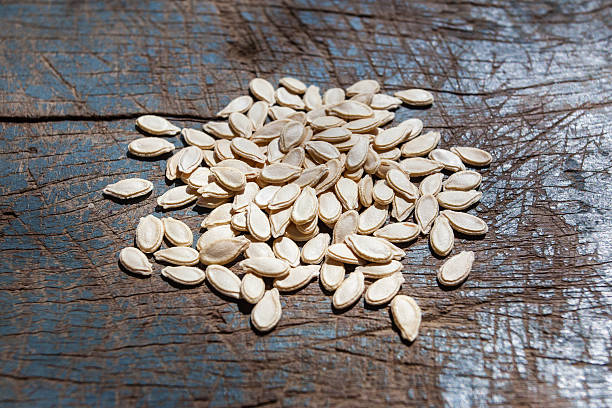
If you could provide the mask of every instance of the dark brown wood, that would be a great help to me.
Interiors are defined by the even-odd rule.
[[[612,406],[610,361],[611,339],[611,182],[611,4],[605,1],[525,2],[479,1],[467,2],[330,1],[152,2],[4,2],[0,9],[0,288],[0,403],[5,406],[474,406]],[[468,281],[457,289],[446,291],[436,284],[435,273],[443,261],[431,255],[425,238],[407,247],[404,293],[416,297],[424,313],[419,338],[412,344],[403,343],[390,321],[388,308],[372,310],[360,303],[343,314],[332,313],[330,297],[316,284],[282,299],[283,316],[277,329],[264,337],[251,331],[247,306],[219,298],[207,285],[189,289],[173,287],[156,272],[150,279],[138,279],[119,270],[116,253],[131,242],[138,218],[156,211],[154,198],[168,187],[163,178],[164,160],[128,160],[126,145],[138,135],[133,120],[145,111],[163,114],[182,126],[200,126],[232,98],[246,92],[248,81],[258,74],[275,82],[287,74],[321,87],[346,86],[361,78],[378,79],[386,93],[416,85],[434,92],[437,101],[429,110],[398,109],[397,120],[417,117],[442,133],[442,147],[463,144],[488,149],[496,159],[484,172],[483,201],[473,210],[489,223],[490,231],[484,239],[458,238],[455,250],[475,250],[476,263]],[[156,184],[152,196],[127,205],[104,198],[99,190],[125,175],[144,176]],[[171,212],[196,230],[203,216],[188,208]]]

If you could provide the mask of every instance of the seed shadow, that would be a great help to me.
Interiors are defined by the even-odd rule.
[[[486,235],[487,234],[475,235],[470,235],[459,232],[455,230],[454,231],[455,238],[457,238],[469,241],[481,241],[485,239]]]
[[[180,206],[169,208],[163,208],[162,206],[158,205],[156,205],[155,210],[155,212],[167,213],[170,212],[187,208],[188,207],[191,205],[193,205],[193,202],[191,202]]]
[[[389,306],[389,302],[385,303],[381,305],[374,305],[368,304],[364,299],[363,305],[364,309],[368,310],[375,311],[381,310]]]
[[[185,285],[174,281],[162,275],[160,275],[164,281],[168,283],[171,286],[177,289],[181,290],[198,288],[198,287],[202,286],[204,281],[194,285]]]
[[[398,336],[404,345],[408,346],[412,346],[415,343],[416,339],[412,341],[405,339],[401,336],[401,331],[394,321],[391,311],[391,308],[389,308],[388,312],[391,323],[391,327],[394,332],[397,333]]]
[[[436,283],[441,290],[445,292],[451,292],[462,287],[463,285],[467,280],[467,279],[457,284],[452,286],[446,285],[442,285],[436,277]]]
[[[210,291],[223,300],[227,302],[237,303],[241,303],[237,299],[226,295],[220,292],[215,288],[214,288],[207,279],[204,283]]]
[[[320,279],[319,279],[318,283],[321,290],[324,295],[329,296],[333,296],[334,291],[330,291],[325,288],[322,283]]]
[[[104,196],[112,201],[117,204],[126,205],[130,205],[138,203],[143,201],[150,197],[152,195],[152,191],[149,192],[141,196],[136,197],[127,199],[120,199],[116,197],[106,194],[104,194]]]
[[[129,271],[118,259],[117,262],[119,269],[128,275],[132,277],[135,277],[141,279],[148,279],[152,277],[152,275],[144,275],[136,273]]]
[[[197,213],[199,215],[206,215],[210,213],[213,209],[212,209],[205,207],[200,206],[196,203],[197,204],[193,207],[193,211]],[[200,227],[203,228],[205,227]]]
[[[165,153],[152,157],[144,157],[135,155],[132,153],[128,151],[126,155],[128,157],[127,158],[140,161],[147,162],[156,162],[160,160],[164,160],[169,158],[170,157],[171,157],[173,152],[169,152]]]
[[[331,310],[332,308],[332,313],[335,315],[342,315],[354,308],[359,302],[358,300],[351,304],[351,305],[341,309],[339,309],[332,305]]]

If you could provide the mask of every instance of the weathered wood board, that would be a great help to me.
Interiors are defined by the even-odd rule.
[[[0,305],[0,405],[5,406],[463,406],[612,406],[611,337],[612,274],[611,97],[612,5],[607,1],[525,2],[482,1],[464,2],[333,1],[145,2],[36,1],[27,3],[4,1],[0,8]],[[155,211],[155,197],[168,187],[162,176],[165,162],[126,159],[126,145],[137,136],[133,119],[145,112],[161,113],[181,125],[200,126],[230,99],[241,94],[256,74],[275,81],[288,74],[321,87],[346,86],[361,78],[376,78],[387,92],[418,85],[435,93],[437,102],[429,110],[398,109],[397,118],[420,117],[428,128],[442,131],[442,145],[471,144],[492,151],[496,162],[484,171],[484,198],[475,210],[491,227],[484,239],[456,241],[457,249],[474,249],[477,261],[469,280],[457,290],[444,291],[435,282],[435,271],[443,261],[431,256],[425,238],[408,247],[403,293],[416,297],[424,313],[420,337],[411,346],[401,342],[386,309],[365,309],[362,302],[343,314],[334,314],[318,283],[283,299],[283,317],[276,331],[262,337],[250,329],[246,308],[218,297],[205,285],[191,289],[174,288],[156,273],[151,279],[137,279],[118,270],[118,249],[131,243],[138,218]],[[126,206],[102,197],[100,191],[106,184],[128,175],[146,177],[156,185],[150,198]],[[172,212],[195,229],[203,217],[189,208]]]

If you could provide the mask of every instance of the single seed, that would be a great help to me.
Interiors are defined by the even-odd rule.
[[[390,109],[396,109],[402,104],[402,100],[398,98],[394,97],[390,95],[377,93],[378,94],[373,95],[370,105],[373,109],[381,110]]]
[[[270,185],[263,188],[259,191],[255,197],[253,202],[259,206],[260,208],[264,209],[268,208],[269,205],[274,196],[281,188],[281,186]]]
[[[370,279],[378,279],[386,277],[391,275],[402,270],[403,266],[401,262],[397,260],[392,260],[386,263],[372,263],[361,266],[357,266],[354,271],[359,271],[363,274],[365,278]]]
[[[428,234],[435,219],[438,215],[439,211],[438,200],[432,195],[425,195],[416,200],[415,213],[415,218],[423,234]]]
[[[232,159],[236,158],[232,150],[231,145],[231,140],[221,139],[217,140],[213,151],[215,156],[216,161],[219,161],[227,159]]]
[[[290,77],[284,77],[279,80],[279,84],[284,87],[291,92],[295,94],[302,94],[307,91],[307,86],[301,81],[297,79]]]
[[[275,101],[274,96],[274,88],[271,83],[266,80],[262,78],[255,78],[250,81],[249,86],[250,90],[256,98],[270,105],[274,104]]]
[[[302,110],[306,108],[305,107],[303,100],[297,95],[289,92],[286,88],[281,87],[276,90],[275,95],[276,100],[278,104],[282,106],[287,107],[298,110]]]
[[[465,170],[465,166],[458,155],[448,150],[444,149],[434,149],[429,153],[428,158],[431,160],[437,161],[443,165],[445,169],[453,172]]]
[[[200,250],[200,260],[203,264],[208,265],[217,264],[222,265],[230,262],[240,255],[249,246],[250,241],[243,236],[238,236],[238,237],[218,239],[202,243]]]
[[[448,219],[453,229],[467,235],[482,235],[487,233],[488,227],[484,221],[478,217],[470,214],[449,210],[445,210],[440,213]]]
[[[394,147],[403,142],[407,135],[410,129],[406,127],[397,126],[385,130],[378,134],[375,139],[373,145],[375,149],[382,150],[388,150]]]
[[[430,246],[435,253],[440,256],[445,256],[449,254],[453,248],[454,244],[454,236],[453,231],[447,218],[443,216],[438,216],[434,222],[429,236]]]
[[[287,119],[280,120],[275,120],[267,124],[253,133],[251,140],[256,143],[260,144],[265,143],[269,143],[270,141],[279,137],[282,130],[291,121]]]
[[[199,252],[193,248],[187,247],[180,247],[172,247],[156,251],[154,254],[155,259],[158,261],[162,261],[170,263],[177,265],[192,266],[197,264],[199,260]]]
[[[232,197],[237,192],[230,191],[225,188],[217,181],[212,181],[205,186],[197,190],[200,195],[205,198],[209,198],[226,199]]]
[[[409,222],[400,222],[398,223],[393,223],[389,224],[378,230],[373,233],[375,237],[383,238],[391,242],[395,243],[399,243],[408,242],[412,240],[417,238],[420,232],[420,228],[417,224]]]
[[[418,199],[419,195],[419,191],[415,185],[411,183],[409,176],[403,171],[398,169],[390,169],[386,174],[386,180],[388,185],[397,193],[403,196],[409,200],[414,200]]]
[[[180,246],[189,247],[193,242],[193,234],[190,228],[184,223],[171,217],[166,217],[161,219],[164,227],[164,233],[167,240],[171,243],[176,246]]]
[[[187,128],[182,128],[181,134],[187,144],[198,147],[203,150],[212,149],[215,144],[215,139],[209,135],[201,131],[195,129]]]
[[[312,85],[307,88],[305,92],[303,99],[306,109],[306,110],[310,111],[322,107],[322,98],[320,94],[320,88],[316,86]]]
[[[282,308],[278,291],[275,287],[265,293],[261,300],[254,307],[251,314],[251,323],[259,332],[266,332],[272,330],[278,323],[282,314]]]
[[[247,214],[247,227],[250,234],[257,239],[261,241],[267,241],[271,236],[271,228],[268,217],[266,215],[255,203],[251,203],[248,207]]]
[[[247,116],[250,120],[252,124],[254,131],[261,129],[264,125],[266,121],[269,111],[269,104],[264,101],[259,101],[254,103],[247,113]],[[253,138],[252,134],[250,138]]]
[[[153,215],[148,215],[148,216],[140,218],[136,231],[136,245],[143,253],[153,253],[159,248],[163,240],[164,234],[164,226],[160,219],[159,219]]]
[[[443,183],[444,190],[460,190],[465,191],[475,189],[480,185],[482,180],[482,176],[477,172],[469,170],[461,171],[450,175],[448,179]]]
[[[144,131],[150,134],[155,135],[173,136],[179,133],[181,129],[178,127],[172,124],[167,120],[161,117],[153,115],[144,115],[137,118],[136,123],[137,126]]]
[[[299,146],[303,141],[306,135],[305,127],[302,123],[294,121],[289,121],[283,128],[280,133],[279,146],[281,152],[285,153],[289,152],[293,148]]]
[[[216,137],[224,139],[231,139],[235,137],[235,136],[228,123],[226,122],[209,122],[203,125],[203,131],[207,132]]]
[[[233,113],[243,113],[249,110],[253,103],[252,97],[246,95],[235,98],[223,109],[217,113],[217,116],[226,118]]]
[[[205,272],[200,269],[196,267],[190,266],[169,266],[162,269],[161,274],[166,278],[174,282],[184,285],[196,285],[204,281],[206,277]]]
[[[492,162],[492,158],[491,154],[483,150],[477,148],[471,147],[453,147],[449,150],[455,154],[460,157],[463,162],[470,165],[475,166],[487,166]]]
[[[396,272],[391,275],[378,280],[368,287],[364,297],[365,302],[374,306],[379,306],[390,302],[399,291],[404,281],[404,278],[401,272]]]
[[[482,192],[474,190],[465,191],[453,190],[449,190],[447,191],[441,192],[436,196],[441,207],[447,208],[453,210],[463,210],[470,207],[482,199]]]
[[[409,141],[403,144],[401,151],[402,156],[407,157],[412,157],[423,156],[427,154],[436,148],[439,143],[441,137],[439,132],[428,132]]]
[[[318,201],[315,190],[312,187],[306,186],[302,190],[299,196],[293,206],[291,214],[291,219],[294,223],[299,225],[308,223],[317,217],[318,211]]]
[[[344,280],[336,290],[333,296],[332,301],[334,308],[339,309],[344,309],[355,303],[361,296],[365,288],[364,275],[358,271],[354,271]]]
[[[313,119],[310,124],[313,129],[317,131],[320,131],[332,128],[339,127],[347,123],[344,120],[335,116],[324,116]]]
[[[225,167],[216,166],[210,169],[210,171],[215,177],[218,184],[227,190],[232,191],[243,191],[246,185],[246,178],[245,174],[241,171],[235,168],[231,167]]]
[[[337,196],[343,207],[347,210],[354,210],[359,207],[358,192],[358,186],[354,181],[344,177],[341,177],[335,185],[334,190]]]
[[[409,127],[411,130],[409,134],[406,139],[407,141],[415,138],[421,134],[423,127],[423,123],[420,119],[416,118],[411,118],[400,123],[398,126],[402,126]]]
[[[380,91],[380,85],[376,80],[364,79],[366,80],[361,80],[348,87],[346,90],[346,94],[349,96],[353,96],[359,94],[367,93],[374,94]]]
[[[379,204],[375,204],[367,208],[360,214],[358,228],[357,232],[361,234],[368,235],[379,229],[386,222],[388,213],[388,207]]]
[[[163,139],[156,137],[142,137],[131,142],[128,146],[128,151],[133,155],[139,157],[154,157],[165,154],[174,150],[175,145]]]
[[[356,254],[344,243],[337,243],[329,246],[327,250],[327,255],[330,259],[349,264],[359,265],[364,263],[362,259],[358,258]]]
[[[433,95],[429,92],[425,90],[421,89],[407,89],[409,90],[398,91],[393,95],[401,99],[405,103],[411,106],[427,106],[432,104],[434,100]]]
[[[232,211],[232,203],[226,203],[212,210],[206,218],[202,222],[200,226],[207,229],[231,223]]]
[[[303,167],[305,160],[305,149],[300,146],[293,148],[287,152],[287,154],[282,158],[281,163],[292,165],[298,167]]]
[[[353,171],[358,169],[362,167],[366,160],[369,148],[369,141],[365,138],[360,138],[358,142],[350,149],[347,155],[346,166],[347,170]]]
[[[373,181],[371,176],[368,174],[358,182],[358,189],[359,201],[362,206],[367,207],[371,206],[373,201]]]
[[[340,153],[336,147],[329,143],[324,141],[316,141],[311,141],[305,144],[305,148],[308,154],[317,162],[322,163],[332,160],[340,158]]]
[[[148,260],[146,256],[142,251],[137,248],[133,247],[126,247],[121,250],[119,256],[119,260],[122,265],[130,272],[144,276],[148,276],[152,274],[152,264]]]
[[[196,146],[189,146],[184,148],[180,158],[178,162],[178,170],[182,173],[190,173],[199,167],[204,157],[203,150]]]
[[[326,176],[315,186],[315,190],[317,195],[327,190],[336,184],[342,174],[343,168],[342,163],[337,158],[326,163],[326,165],[328,172]]]
[[[333,233],[333,239],[332,243],[343,243],[346,236],[357,232],[359,224],[359,215],[357,211],[353,210],[349,210],[342,214],[337,221],[334,226]]]
[[[451,257],[442,265],[437,274],[437,278],[440,283],[445,286],[457,286],[466,280],[471,270],[474,259],[474,251],[464,251]]]
[[[405,221],[409,217],[413,210],[415,206],[415,201],[410,201],[399,195],[395,195],[393,199],[393,203],[392,207],[391,216],[397,220],[401,222]]]
[[[262,181],[267,183],[276,184],[280,184],[288,182],[298,177],[302,170],[298,167],[280,163],[275,163],[264,167],[262,171],[260,176]]]
[[[257,274],[257,275],[262,277],[281,278],[285,277],[289,272],[290,266],[288,262],[282,259],[267,257],[259,257],[255,258],[248,258],[240,262],[239,264],[241,268],[248,272]]]
[[[260,190],[258,185],[253,182],[248,182],[245,187],[243,192],[235,196],[232,205],[232,211],[237,212],[245,211],[250,203],[252,202],[257,194]]]
[[[236,229],[237,231],[246,232],[248,231],[246,212],[239,212],[232,215],[231,218],[230,224],[232,228]]]
[[[108,185],[103,189],[103,193],[110,196],[121,199],[130,199],[142,196],[147,194],[153,190],[153,184],[147,180],[139,178],[128,178]]]
[[[442,186],[443,174],[441,173],[436,173],[428,176],[423,179],[419,185],[419,189],[420,195],[424,195],[428,194],[436,196],[441,190]]]
[[[229,269],[221,265],[211,264],[206,269],[206,277],[211,286],[223,295],[236,299],[240,298],[241,281],[239,277]]]
[[[421,321],[421,310],[414,299],[411,297],[403,295],[396,295],[391,302],[391,310],[393,321],[399,329],[402,337],[404,339],[411,342],[415,340],[418,334]]]
[[[257,145],[253,142],[247,139],[240,137],[232,139],[230,147],[232,152],[237,156],[242,157],[248,160],[258,163],[265,163],[266,159],[265,155]]]
[[[332,225],[336,223],[342,214],[342,205],[333,192],[327,192],[320,195],[318,199],[319,203],[319,217],[324,223],[328,225]]]
[[[223,239],[232,238],[236,236],[230,225],[226,224],[221,226],[208,229],[208,230],[201,235],[196,244],[196,248],[201,251],[203,244],[207,242],[219,239]]]
[[[389,187],[385,180],[378,180],[374,185],[372,192],[373,200],[380,205],[386,205],[390,204],[393,200],[395,195],[394,190]]]
[[[308,285],[310,281],[319,276],[320,270],[320,265],[301,265],[290,269],[289,273],[284,279],[276,279],[273,284],[279,291],[288,292],[298,290]]]
[[[255,304],[260,301],[263,296],[265,292],[265,283],[263,279],[255,274],[247,273],[243,277],[241,281],[240,290],[240,297],[244,299],[251,304]]]
[[[245,251],[245,258],[252,258],[265,257],[274,258],[275,256],[274,252],[266,242],[257,241],[252,237],[251,239],[252,241],[248,248]]]
[[[276,238],[281,236],[285,234],[286,230],[290,223],[290,219],[292,211],[292,207],[289,207],[284,209],[275,211],[271,211],[269,217],[270,220],[272,237]]]
[[[436,161],[423,158],[419,157],[411,157],[413,158],[408,158],[401,161],[400,164],[401,169],[408,173],[412,177],[417,177],[424,176],[438,172],[444,168],[443,164]]]
[[[295,180],[292,182],[303,188],[307,186],[315,186],[321,179],[327,175],[328,171],[327,166],[323,165],[315,165],[314,167],[308,168],[302,171],[301,175]]]
[[[373,113],[372,109],[368,106],[362,103],[355,101],[348,100],[332,106],[328,110],[337,116],[338,116],[344,119],[351,119],[349,120],[371,117]]]
[[[375,237],[355,234],[352,234],[345,237],[345,242],[350,249],[359,257],[368,261],[378,263],[384,263],[389,261],[393,258],[393,254],[390,248],[386,243],[384,239]]]
[[[330,235],[326,233],[320,233],[313,238],[306,242],[303,247],[301,253],[301,258],[304,263],[311,264],[319,264],[325,256],[328,247],[330,243],[331,239]]]
[[[301,189],[298,185],[293,183],[289,183],[279,188],[279,189],[270,201],[268,205],[268,209],[273,211],[283,209],[291,206],[300,195]]]
[[[286,260],[290,266],[294,268],[298,266],[300,262],[300,249],[294,241],[287,237],[279,237],[274,240],[273,245],[273,251],[277,258]]]
[[[323,96],[323,105],[335,105],[340,103],[345,100],[345,91],[341,88],[331,88],[326,91]]]

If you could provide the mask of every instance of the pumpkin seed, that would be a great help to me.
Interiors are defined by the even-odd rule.
[[[261,128],[255,131],[252,136],[251,140],[256,143],[268,143],[272,140],[279,137],[282,130],[291,121],[287,119],[280,120],[275,120],[265,125]]]
[[[403,144],[401,151],[402,156],[407,157],[414,157],[423,156],[429,153],[436,148],[439,143],[441,137],[439,132],[430,131],[426,133],[411,140]]]
[[[376,204],[369,207],[359,215],[359,223],[357,232],[361,234],[367,235],[372,233],[381,227],[386,221],[388,213],[388,207]]]
[[[344,264],[340,262],[329,259],[324,262],[321,266],[319,278],[322,285],[327,291],[334,291],[340,286],[343,281],[345,277],[345,271]]]
[[[457,231],[469,235],[482,235],[488,233],[488,226],[483,220],[476,216],[470,214],[449,210],[445,210],[440,213],[448,219],[452,228]]]
[[[347,170],[352,171],[356,170],[362,167],[366,160],[369,148],[369,141],[365,138],[360,138],[358,142],[350,149],[347,155],[346,166]]]
[[[385,180],[378,180],[374,185],[372,192],[373,200],[380,205],[386,205],[390,204],[393,200],[395,195],[393,189],[391,189]]]
[[[211,172],[215,177],[218,184],[225,189],[231,191],[243,191],[245,187],[246,183],[246,176],[239,170],[235,168],[229,167],[221,167],[217,166],[210,169]]]
[[[211,121],[203,125],[203,130],[208,133],[216,137],[224,139],[231,139],[235,137],[234,133],[227,122],[217,122]]]
[[[335,224],[340,217],[342,213],[342,206],[333,192],[327,192],[320,195],[318,199],[319,203],[319,216],[322,221],[327,225],[331,225]]]
[[[440,283],[445,286],[457,286],[466,280],[471,270],[474,259],[474,251],[462,251],[462,252],[449,258],[441,267],[438,272],[437,278]]]
[[[368,174],[358,182],[358,191],[359,203],[364,207],[368,207],[372,205],[373,199],[372,193],[373,189],[373,184],[372,177]]]
[[[364,297],[365,302],[374,306],[379,306],[390,302],[399,291],[404,281],[404,278],[401,272],[396,272],[391,275],[378,280],[368,287]]]
[[[284,209],[275,211],[271,211],[269,217],[270,220],[272,237],[276,238],[281,236],[285,233],[288,226],[289,226],[292,209],[293,208],[289,207]]]
[[[281,106],[287,107],[298,110],[302,110],[305,109],[305,105],[302,99],[298,95],[291,93],[284,87],[280,87],[275,91],[275,96],[277,103]]]
[[[323,105],[335,105],[340,103],[345,100],[345,91],[341,88],[331,88],[326,91],[323,96]]]
[[[214,152],[216,160],[219,161],[227,159],[234,159],[235,157],[231,147],[231,140],[221,139],[215,142]]]
[[[293,223],[289,223],[285,231],[285,233],[287,236],[295,241],[303,242],[309,240],[318,234],[320,231],[317,225],[314,223],[314,229],[310,230],[312,232],[304,232]]]
[[[302,224],[296,224],[294,223],[295,226],[302,234],[307,235],[312,235],[314,232],[318,227],[318,218],[315,214],[315,216],[312,220]]]
[[[328,110],[337,116],[338,116],[344,119],[356,119],[365,118],[369,117],[373,115],[373,111],[369,106],[357,101],[348,100],[332,106]]]
[[[378,153],[374,151],[371,145],[368,150],[368,154],[367,154],[365,163],[364,164],[364,170],[369,174],[373,174],[377,172],[381,164],[381,159],[378,154]]]
[[[143,253],[151,253],[156,251],[160,246],[162,242],[164,234],[164,226],[160,219],[159,219],[153,215],[148,215],[145,217],[141,217],[136,230],[136,245]]]
[[[162,269],[161,274],[166,278],[174,282],[184,285],[196,285],[204,281],[207,275],[200,269],[196,267],[182,265],[184,266],[168,266]]]
[[[232,139],[230,147],[233,153],[238,156],[253,161],[257,163],[265,163],[267,157],[262,152],[260,148],[253,142],[247,139],[240,137]]]
[[[290,269],[289,273],[284,279],[276,279],[273,284],[279,291],[288,292],[298,290],[308,285],[310,281],[319,276],[320,270],[320,265],[301,265]]]
[[[221,265],[211,264],[206,269],[206,278],[213,288],[222,294],[231,298],[238,299],[240,298],[241,288],[241,281],[239,277],[229,269]]]
[[[139,197],[147,194],[153,190],[153,184],[147,180],[139,178],[128,178],[108,185],[103,189],[103,193],[110,196],[121,199],[129,199]]]
[[[341,214],[334,226],[333,233],[333,244],[344,242],[345,237],[358,231],[359,221],[359,214],[354,210],[350,210]]]
[[[394,161],[400,159],[401,155],[400,149],[396,148],[391,149],[393,150],[384,151],[379,153],[379,157],[382,159],[390,160]]]
[[[256,258],[260,257],[273,258],[276,256],[270,246],[265,242],[258,241],[252,236],[252,241],[248,248],[245,251],[245,258]]]
[[[344,129],[345,128],[354,133],[367,133],[374,130],[380,124],[381,118],[375,115],[368,118],[354,120],[344,125]]]
[[[401,99],[394,97],[390,95],[377,93],[377,94],[373,95],[370,105],[373,109],[381,110],[398,108],[401,105],[402,101]]]
[[[447,218],[443,216],[438,216],[435,220],[429,236],[430,246],[435,253],[440,256],[445,256],[449,254],[453,248],[454,244],[454,236],[453,231]]]
[[[259,187],[256,183],[252,182],[247,182],[243,192],[235,196],[233,201],[232,208],[233,212],[238,212],[245,211],[250,203],[252,202],[259,191]]]
[[[336,290],[333,296],[332,301],[334,308],[339,309],[344,309],[355,303],[361,296],[365,288],[364,275],[358,271],[354,271],[347,276]]]
[[[273,251],[277,258],[286,260],[290,266],[294,268],[298,266],[300,262],[300,249],[294,241],[287,237],[279,237],[274,240],[273,245]]]
[[[301,187],[312,186],[316,185],[328,172],[327,166],[323,165],[315,165],[314,167],[308,168],[302,171],[301,175],[297,179],[292,182]]]
[[[304,125],[302,123],[294,121],[289,121],[283,128],[280,134],[279,147],[281,152],[286,153],[293,148],[299,146],[305,138],[306,134]]]
[[[247,214],[247,227],[250,234],[257,239],[261,241],[267,241],[271,236],[271,228],[268,217],[266,215],[255,203],[250,203],[248,207]]]
[[[296,147],[287,152],[287,154],[283,157],[281,161],[282,163],[292,165],[298,167],[303,167],[305,160],[305,148],[301,147]]]
[[[193,242],[193,234],[190,228],[184,223],[171,217],[166,217],[161,219],[164,227],[164,233],[167,240],[171,243],[176,246],[184,246],[189,247]]]
[[[265,166],[262,170],[260,176],[261,180],[266,183],[279,184],[289,182],[298,177],[302,170],[298,167],[280,163],[275,163]]]
[[[156,137],[142,137],[131,142],[128,146],[128,151],[133,155],[139,157],[154,157],[165,154],[174,150],[175,145],[163,139]]]
[[[330,235],[326,233],[320,233],[313,238],[306,242],[303,247],[301,253],[301,258],[304,263],[311,264],[319,264],[322,260],[326,253],[328,247],[330,243],[331,239]]]
[[[387,172],[391,169],[396,169],[401,170],[403,171],[402,167],[396,162],[392,160],[385,159],[381,159],[380,161],[380,165],[376,171],[376,175],[382,179],[385,179],[386,177]]]
[[[395,195],[393,199],[393,204],[391,214],[392,217],[401,222],[405,220],[409,217],[413,210],[415,206],[415,201],[410,201],[399,195]]]
[[[444,149],[434,149],[428,154],[429,159],[436,161],[442,164],[446,170],[453,171],[453,172],[465,170],[465,167],[461,160],[459,156],[452,152],[448,150]]]
[[[393,321],[399,329],[402,337],[404,339],[411,342],[415,340],[417,336],[421,321],[421,310],[414,299],[405,295],[396,295],[391,302],[391,310]]]
[[[270,185],[263,188],[258,192],[254,199],[255,204],[257,204],[260,208],[264,209],[268,208],[269,205],[275,195],[281,188],[281,186]]]
[[[268,210],[279,210],[285,208],[290,207],[300,195],[301,189],[298,185],[293,183],[289,183],[281,187],[271,199],[268,205]]]
[[[465,191],[453,190],[447,190],[449,191],[440,192],[437,196],[438,201],[440,206],[454,210],[463,210],[468,208],[478,202],[482,197],[482,192],[474,190]]]
[[[213,181],[204,186],[196,191],[203,197],[207,198],[211,198],[224,199],[232,197],[236,192],[233,192],[226,189],[219,183],[217,181]]]
[[[410,182],[410,178],[404,171],[396,169],[390,169],[386,174],[387,185],[391,187],[396,192],[403,196],[409,200],[416,200],[419,196],[419,192],[417,188],[414,184]]]
[[[306,109],[306,110],[310,111],[314,109],[320,108],[322,105],[322,98],[320,94],[320,88],[316,86],[312,85],[306,89],[303,99]]]
[[[282,314],[282,308],[278,291],[275,287],[273,289],[266,291],[263,297],[254,307],[251,314],[251,323],[259,332],[266,332],[272,330],[278,323]]]
[[[402,263],[397,260],[392,260],[386,263],[371,263],[361,266],[357,266],[354,270],[363,273],[364,277],[368,279],[378,279],[386,277],[398,272],[401,271],[403,267]]]
[[[313,119],[310,124],[313,129],[317,131],[320,131],[332,128],[339,127],[347,123],[344,120],[335,116],[323,116]]]
[[[192,248],[188,247],[180,247],[172,247],[165,249],[159,250],[154,253],[154,256],[157,261],[162,261],[178,265],[191,266],[196,265],[199,261],[199,255],[198,251]]]
[[[349,264],[359,265],[364,263],[362,259],[358,258],[356,254],[344,243],[334,243],[327,248],[327,254],[328,258],[344,263]]]
[[[464,170],[450,175],[448,179],[443,183],[444,190],[461,190],[465,191],[475,189],[481,184],[482,176],[477,172],[469,170]]]
[[[415,218],[423,234],[428,234],[435,219],[438,216],[439,208],[437,199],[432,195],[425,195],[416,200],[415,213]]]
[[[436,196],[440,191],[442,186],[443,174],[441,173],[436,173],[428,176],[423,179],[419,185],[419,191],[422,196],[428,194]]]
[[[227,198],[220,198],[204,197],[200,197],[196,202],[196,206],[212,209],[216,208],[221,205],[228,202],[230,200]]]
[[[390,261],[393,256],[390,247],[386,244],[384,239],[369,236],[354,234],[352,234],[345,237],[345,242],[350,249],[359,257],[368,261],[378,263],[384,263]]]
[[[154,135],[158,135],[171,136],[175,135],[179,133],[181,129],[174,125],[164,118],[158,116],[152,115],[144,115],[137,118],[136,125],[141,129],[147,133]]]
[[[241,254],[249,246],[250,242],[246,237],[242,236],[230,238],[224,238],[208,241],[203,243],[200,248],[200,261],[206,265],[213,265],[211,264],[223,265],[229,263]]]
[[[286,89],[295,94],[303,94],[307,90],[307,86],[301,81],[297,79],[290,77],[284,77],[279,80],[279,84],[285,87]]]
[[[266,80],[262,78],[253,78],[249,83],[249,88],[253,95],[258,99],[270,105],[274,104],[275,100],[274,95],[275,90],[272,84]]]
[[[410,222],[401,222],[397,223],[393,223],[389,224],[378,230],[373,233],[375,237],[383,238],[391,242],[398,243],[408,242],[412,240],[417,238],[420,232],[420,229],[418,225]]]
[[[306,186],[302,190],[299,196],[292,207],[291,219],[296,225],[308,223],[316,217],[318,213],[318,202],[315,190],[312,187]]]
[[[403,126],[407,127],[411,129],[410,132],[407,137],[406,140],[410,140],[420,135],[422,131],[423,127],[423,123],[420,119],[416,118],[411,118],[400,123],[398,126]]]
[[[244,299],[251,304],[255,304],[261,300],[264,295],[265,291],[265,285],[264,280],[260,277],[256,275],[251,273],[246,273],[243,277],[241,281],[240,290],[240,297]]]
[[[354,210],[359,207],[358,192],[358,186],[354,181],[344,177],[341,177],[336,184],[334,189],[338,198],[342,205],[346,210]]]
[[[444,168],[443,164],[436,161],[423,158],[419,157],[411,157],[413,158],[408,158],[401,161],[400,164],[401,169],[408,173],[411,177],[415,176],[416,177],[425,176],[434,173],[438,172]]]
[[[217,165],[218,161],[214,152],[209,150],[204,150],[204,161],[206,165],[212,167]],[[177,177],[175,175],[173,179],[168,176],[168,169],[167,167],[166,176],[168,179],[172,180]],[[169,165],[171,160],[175,157],[173,155],[167,163]]]
[[[387,150],[391,149],[404,141],[409,131],[407,127],[396,126],[385,130],[380,133],[375,137],[373,145],[375,149],[382,150]]]
[[[251,122],[254,131],[261,129],[264,125],[268,115],[269,110],[269,106],[267,102],[263,101],[259,101],[254,103],[247,113],[247,116]]]
[[[472,147],[461,147],[457,146],[450,149],[453,153],[460,157],[463,162],[470,165],[475,166],[487,166],[492,162],[492,158],[491,154],[481,149],[476,148]]]
[[[183,152],[182,148],[175,153],[167,160],[166,165],[165,175],[167,179],[172,181],[176,179],[178,175],[178,163]]]
[[[246,212],[239,212],[232,215],[230,223],[231,227],[239,231],[245,232],[248,231],[247,220]]]
[[[148,276],[152,274],[152,264],[148,260],[145,254],[140,250],[134,247],[126,247],[121,250],[119,256],[119,260],[122,265],[129,271],[133,273],[145,276]]]
[[[282,278],[288,275],[290,267],[289,263],[282,259],[267,257],[255,257],[253,258],[247,258],[239,263],[240,267],[246,271],[257,275],[263,277]]]
[[[196,146],[190,146],[182,149],[182,153],[178,162],[178,170],[182,173],[190,173],[194,171],[198,167],[199,167],[203,159],[203,150]]]
[[[233,113],[243,113],[249,110],[253,103],[252,97],[245,95],[236,98],[229,102],[227,106],[217,113],[217,116],[226,118]]]
[[[373,94],[377,93],[380,89],[379,83],[375,80],[365,79],[366,80],[361,80],[348,87],[346,90],[346,95],[351,96],[363,93],[369,93]]]
[[[220,226],[211,228],[209,229],[201,235],[196,244],[196,247],[200,252],[205,242],[208,242],[214,240],[232,238],[236,236],[230,225],[226,224]]]
[[[203,150],[212,149],[215,144],[215,139],[209,135],[201,131],[195,129],[187,128],[182,128],[181,134],[187,144],[198,147]]]
[[[374,117],[378,122],[378,127],[383,126],[389,123],[394,120],[395,116],[395,114],[386,110],[375,110],[374,113]]]
[[[326,176],[315,186],[315,190],[317,195],[325,191],[334,186],[341,176],[343,168],[342,163],[337,158],[326,163],[326,165],[328,172]]]
[[[433,95],[429,92],[425,90],[421,89],[407,89],[409,90],[398,91],[393,95],[401,99],[405,103],[411,106],[427,106],[432,104],[434,100]]]
[[[346,128],[342,127],[333,127],[319,132],[313,135],[313,140],[317,141],[321,141],[331,143],[339,143],[344,142],[350,139],[352,134],[350,130]]]
[[[315,140],[317,141],[311,141],[305,144],[305,148],[307,152],[316,162],[322,163],[336,159],[340,158],[340,152],[331,144],[327,142],[323,141]]]

